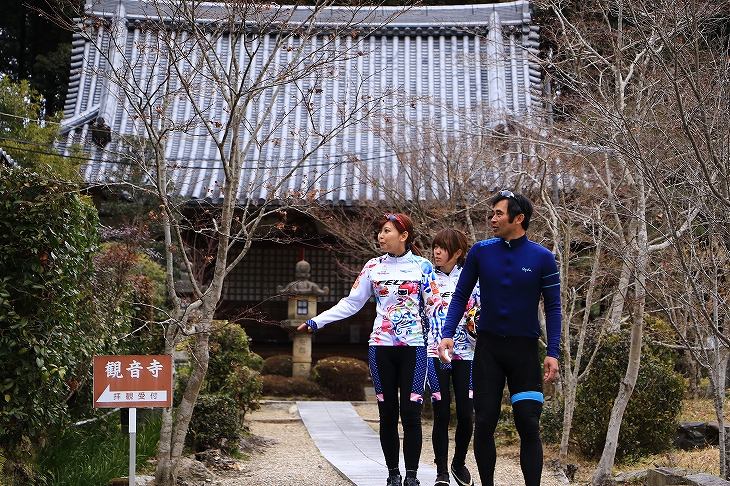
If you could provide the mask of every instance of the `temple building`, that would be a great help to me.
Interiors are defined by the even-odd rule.
[[[245,153],[237,200],[271,205],[298,194],[308,194],[307,204],[357,211],[360,206],[388,200],[389,187],[402,187],[405,200],[437,200],[450,197],[447,187],[404,163],[403,146],[424,147],[428,140],[446,140],[458,133],[473,140],[499,132],[513,120],[527,120],[542,113],[542,82],[537,60],[540,29],[532,23],[530,4],[526,1],[461,6],[326,8],[313,17],[309,7],[276,6],[278,13],[260,11],[225,27],[229,12],[222,3],[202,3],[195,26],[211,31],[209,47],[203,51],[201,42],[188,42],[184,22],[176,19],[173,3],[148,0],[96,0],[87,4],[88,17],[79,23],[72,50],[70,83],[62,125],[67,154],[81,148],[89,159],[81,170],[91,192],[98,195],[124,185],[131,177],[138,186],[151,182],[148,173],[131,163],[130,146],[146,134],[139,110],[157,105],[170,129],[164,135],[164,155],[170,191],[193,212],[221,204],[222,159],[207,122],[230,115],[214,80],[227,73],[211,72],[211,83],[184,93],[184,75],[206,63],[239,67],[252,97],[241,123],[239,149]],[[293,280],[293,267],[303,259],[311,264],[311,279],[330,291],[318,299],[321,312],[349,293],[354,277],[343,270],[343,263],[359,269],[365,262],[345,253],[335,254],[322,245],[335,243],[327,226],[302,212],[295,215],[296,239],[287,242],[257,241],[229,276],[220,317],[233,316],[237,308],[255,308],[275,320],[287,319],[287,298],[278,294],[276,288]],[[314,336],[317,345],[330,345],[352,355],[363,354],[374,316],[373,306],[367,306],[354,317]],[[251,348],[264,356],[292,349],[287,329],[251,321],[242,323],[252,339]],[[179,47],[188,46],[187,58],[174,60],[162,49],[155,25],[179,32]],[[296,82],[277,84],[274,74],[290,68],[303,70]],[[308,50],[299,51],[297,28],[308,37]],[[334,56],[328,64],[315,65],[318,54]],[[489,181],[491,174],[476,174],[475,181]],[[425,155],[418,164],[429,165],[433,158]],[[149,153],[134,160],[149,163]],[[289,45],[276,42],[288,34]],[[155,8],[170,3],[169,11]]]

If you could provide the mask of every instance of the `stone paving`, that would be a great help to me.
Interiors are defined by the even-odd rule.
[[[300,416],[310,435],[325,458],[341,473],[358,486],[383,486],[387,479],[387,470],[383,456],[378,435],[357,413],[350,402],[324,401],[299,401],[297,404]],[[418,477],[422,485],[431,485],[435,482],[436,472],[434,467],[421,462],[419,466]],[[401,454],[401,470],[404,462]]]

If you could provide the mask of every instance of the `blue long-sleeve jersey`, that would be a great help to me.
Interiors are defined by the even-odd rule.
[[[547,342],[547,356],[558,358],[561,329],[560,280],[554,255],[546,248],[530,240],[525,236],[509,241],[496,238],[480,241],[470,249],[449,306],[442,334],[443,338],[453,338],[456,327],[462,318],[474,285],[478,280],[481,288],[481,310],[477,329],[501,336],[517,336],[538,338],[541,334],[537,307],[542,296],[546,320]]]

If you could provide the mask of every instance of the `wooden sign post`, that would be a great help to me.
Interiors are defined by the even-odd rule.
[[[125,355],[123,356],[95,356],[93,370],[93,392],[94,408],[129,408],[129,433],[130,437],[129,468],[129,486],[135,486],[136,456],[136,407],[172,407],[173,369],[172,355]]]

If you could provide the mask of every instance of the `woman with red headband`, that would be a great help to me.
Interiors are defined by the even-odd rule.
[[[387,486],[418,486],[417,471],[422,445],[421,412],[427,369],[427,355],[425,337],[432,322],[423,322],[423,316],[430,321],[443,318],[444,314],[433,265],[421,253],[414,243],[413,223],[407,215],[400,213],[387,213],[378,221],[378,241],[385,254],[367,262],[353,285],[350,294],[328,310],[301,325],[298,330],[316,331],[327,324],[350,317],[360,310],[371,297],[375,298],[377,314],[369,340],[369,365],[378,403],[380,419],[380,440],[388,471]],[[403,451],[406,477],[403,483],[399,467],[400,441],[398,431],[399,414],[403,430]]]

